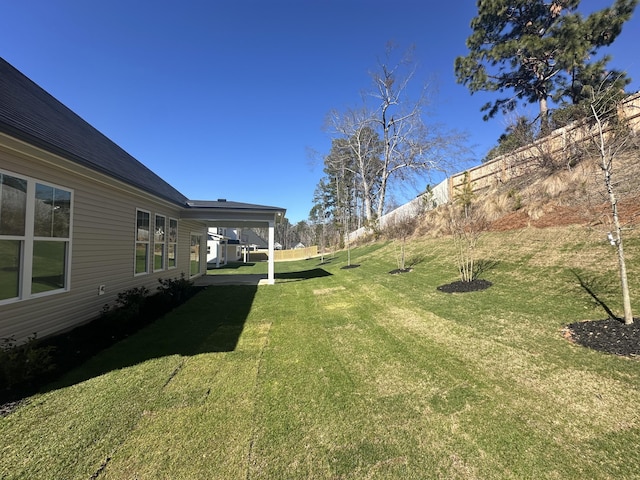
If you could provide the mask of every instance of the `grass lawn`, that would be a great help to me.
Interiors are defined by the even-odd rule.
[[[407,247],[413,272],[393,276],[398,246],[392,243],[365,246],[352,251],[352,261],[358,268],[346,269],[346,252],[328,256],[324,266],[316,259],[276,264],[275,286],[211,286],[159,321],[100,354],[0,420],[0,479],[15,479],[615,479],[640,478],[640,361],[600,353],[568,343],[561,335],[562,326],[578,320],[604,318],[604,312],[579,285],[578,278],[588,281],[601,301],[620,313],[614,253],[603,240],[577,229],[565,228],[490,234],[484,238],[479,254],[488,266],[482,277],[494,283],[487,290],[462,294],[442,294],[435,287],[457,279],[450,246],[443,240],[418,240]],[[633,304],[640,313],[640,236],[626,240]],[[226,273],[264,273],[265,263],[229,269]]]

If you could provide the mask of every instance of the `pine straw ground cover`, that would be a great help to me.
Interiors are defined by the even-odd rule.
[[[456,280],[451,250],[446,240],[415,240],[407,252],[415,259],[411,273],[389,275],[396,261],[392,244],[371,245],[352,250],[352,260],[361,267],[343,271],[347,255],[336,255],[320,268],[317,260],[276,264],[286,280],[273,286],[221,286],[209,288],[152,325],[103,352],[0,420],[0,479],[82,479],[239,479],[288,478],[374,479],[637,478],[640,437],[640,364],[636,358],[606,354],[566,341],[561,330],[575,321],[603,318],[602,303],[619,312],[614,265],[607,260],[605,246],[578,229],[533,230],[487,235],[479,253],[491,262],[482,277],[493,284],[481,291],[447,295],[436,288]],[[640,242],[633,238],[628,243],[633,304],[637,305]],[[590,285],[601,304],[583,290],[578,278]],[[304,275],[319,268],[329,275]],[[246,271],[261,274],[262,263]]]

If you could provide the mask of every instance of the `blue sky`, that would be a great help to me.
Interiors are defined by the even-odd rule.
[[[284,207],[291,223],[306,219],[312,204],[313,191],[322,175],[322,164],[309,158],[310,149],[326,155],[331,139],[322,127],[328,111],[358,105],[360,92],[370,87],[369,71],[374,70],[387,42],[392,40],[403,49],[415,44],[420,80],[429,80],[437,89],[429,120],[468,134],[477,164],[507,126],[503,118],[483,122],[480,107],[494,97],[487,94],[470,95],[466,87],[455,83],[453,65],[455,57],[468,53],[465,44],[476,9],[474,1],[285,0],[171,1],[111,0],[103,2],[80,0],[28,0],[3,4],[0,53],[2,57],[191,199],[223,199]],[[640,66],[636,48],[640,39],[640,22],[637,12],[608,52],[614,56],[610,66],[627,71],[634,80],[629,90],[640,91]],[[614,0],[582,0],[581,12],[608,7]],[[399,204],[415,195],[418,190],[404,190],[394,200]],[[535,113],[535,106],[522,111]]]

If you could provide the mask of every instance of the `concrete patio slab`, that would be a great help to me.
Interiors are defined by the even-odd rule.
[[[225,275],[217,275],[206,275],[199,277],[194,280],[194,285],[197,286],[224,285],[266,285],[268,281],[267,274],[247,274]]]

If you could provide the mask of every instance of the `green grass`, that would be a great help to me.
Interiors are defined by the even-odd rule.
[[[482,292],[449,295],[436,291],[437,286],[457,279],[450,248],[444,240],[423,240],[409,244],[408,257],[417,263],[410,274],[389,275],[396,266],[394,243],[365,246],[352,250],[352,262],[361,267],[345,270],[346,254],[341,252],[321,266],[318,259],[276,264],[276,286],[224,286],[208,288],[154,324],[89,361],[0,421],[0,478],[81,479],[235,479],[409,479],[638,478],[640,431],[640,362],[595,352],[564,341],[561,326],[578,320],[603,318],[604,313],[579,286],[576,275],[593,280],[602,301],[619,313],[614,253],[601,241],[578,229],[549,229],[487,235],[478,254],[490,265],[482,276],[495,284]],[[640,266],[636,236],[627,243],[632,296],[637,310]],[[265,273],[265,262],[228,269],[224,273]]]

